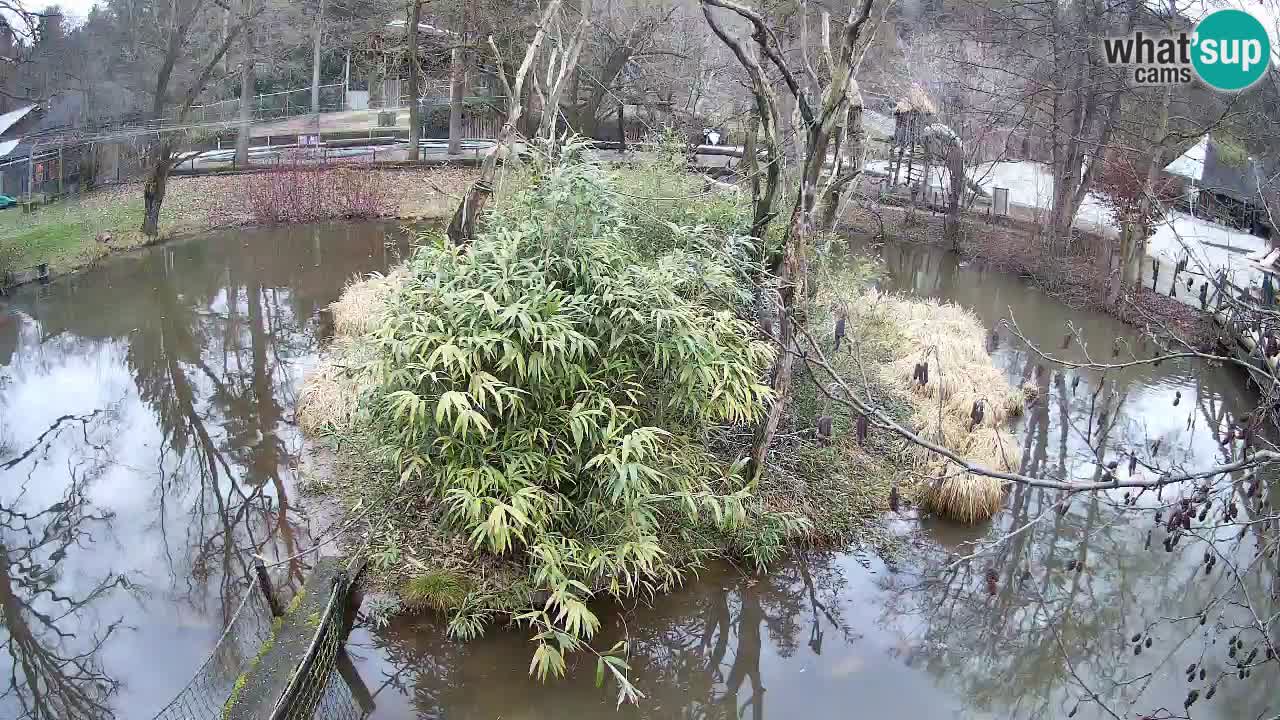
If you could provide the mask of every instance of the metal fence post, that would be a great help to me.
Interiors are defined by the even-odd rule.
[[[282,617],[283,611],[274,592],[271,581],[264,562],[262,556],[254,555],[254,567],[258,582],[259,588],[265,597],[274,617]]]

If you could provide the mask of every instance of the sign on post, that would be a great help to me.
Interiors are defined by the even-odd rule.
[[[1008,188],[998,188],[993,188],[993,214],[997,216],[1008,216],[1009,212]]]

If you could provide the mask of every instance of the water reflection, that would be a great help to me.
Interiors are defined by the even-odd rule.
[[[884,614],[926,616],[917,639],[933,649],[964,636],[965,655],[939,653],[932,659],[945,686],[1001,717],[1065,716],[1080,704],[1077,717],[1111,717],[1107,710],[1087,700],[1095,693],[1119,714],[1169,707],[1180,717],[1187,692],[1206,687],[1231,664],[1222,646],[1234,627],[1254,625],[1253,610],[1268,618],[1280,607],[1270,589],[1278,570],[1260,526],[1236,542],[1231,562],[1240,562],[1242,580],[1225,573],[1207,578],[1198,560],[1207,545],[1166,553],[1151,516],[1121,512],[1123,491],[1076,498],[1065,512],[1059,512],[1060,493],[1017,486],[988,536],[1024,528],[974,563],[959,563],[936,544],[924,544],[918,561],[887,593]],[[1108,372],[1049,370],[1041,357],[1016,338],[1007,338],[992,355],[1010,378],[1033,384],[1037,397],[1018,427],[1028,473],[1100,481],[1109,461],[1134,459],[1134,474],[1176,467],[1195,470],[1230,460],[1221,440],[1227,423],[1247,414],[1257,402],[1235,370],[1184,361]],[[883,250],[891,287],[953,300],[973,309],[988,327],[1013,319],[1031,342],[1073,362],[1085,357],[1079,342],[1061,350],[1064,325],[1070,321],[1094,358],[1110,359],[1115,343],[1140,345],[1131,329],[1100,313],[1071,311],[1007,274],[957,266],[953,256],[917,246],[888,246]],[[1196,717],[1252,717],[1280,711],[1266,681],[1253,678],[1220,686],[1213,701],[1196,707]],[[1192,663],[1207,670],[1208,682],[1188,683],[1179,672]],[[1133,503],[1153,509],[1173,500],[1152,492],[1132,498]],[[1243,479],[1236,488],[1247,514],[1261,510],[1258,500],[1246,497]],[[1256,573],[1243,568],[1259,559],[1267,564]],[[941,526],[933,534],[945,542],[951,531]],[[1115,473],[1130,472],[1125,461]]]
[[[862,624],[863,604],[879,593],[874,580],[887,570],[878,561],[850,556],[823,556],[788,564],[767,575],[747,576],[732,568],[713,568],[681,593],[661,598],[653,605],[610,617],[600,630],[599,645],[604,647],[625,636],[632,640],[630,665],[646,697],[637,705],[617,709],[610,694],[594,687],[594,660],[573,659],[567,678],[548,687],[526,677],[530,647],[523,633],[496,631],[477,641],[459,644],[445,639],[443,624],[431,618],[405,619],[382,631],[358,630],[351,642],[378,701],[374,718],[548,718],[571,717],[690,718],[843,717],[852,711],[851,699],[869,709],[899,707],[906,717],[922,717],[939,708],[960,708],[933,689],[924,672],[906,668],[891,657],[910,664],[909,652],[888,629]]]
[[[894,523],[909,545],[897,566],[840,554],[792,562],[764,576],[745,576],[732,568],[713,568],[680,592],[646,607],[608,612],[600,647],[629,636],[635,681],[648,698],[621,711],[622,717],[752,718],[877,716],[924,717],[1082,718],[1134,717],[1182,717],[1187,691],[1219,682],[1214,697],[1191,708],[1195,718],[1270,718],[1280,712],[1274,663],[1241,681],[1225,647],[1229,635],[1260,639],[1240,600],[1246,596],[1273,632],[1279,607],[1277,555],[1268,553],[1261,527],[1227,547],[1244,580],[1224,570],[1207,577],[1198,561],[1203,547],[1167,554],[1157,539],[1147,548],[1152,513],[1136,518],[1121,511],[1124,493],[1078,497],[1061,513],[1059,493],[1016,486],[992,526],[966,529],[936,522]],[[1034,386],[1038,399],[1016,426],[1027,472],[1067,478],[1099,479],[1108,460],[1137,453],[1134,473],[1152,472],[1150,466],[1206,467],[1224,459],[1219,432],[1225,421],[1251,411],[1254,400],[1233,370],[1172,362],[1111,373],[1058,371],[1006,332],[993,343],[995,360],[1012,381]],[[404,620],[383,631],[360,630],[356,650],[364,677],[381,678],[376,718],[434,717],[490,718],[615,717],[612,699],[594,687],[594,661],[580,656],[565,680],[544,687],[526,676],[530,645],[521,632],[497,629],[476,643],[448,641],[441,622],[428,618]],[[1009,275],[958,266],[952,256],[927,249],[891,246],[884,249],[890,287],[951,299],[974,309],[990,328],[1012,314],[1031,340],[1057,352],[1067,320],[1080,329],[1089,351],[1109,357],[1116,337],[1130,337],[1129,329],[1104,315],[1070,310]],[[1193,662],[1207,673],[1189,684],[1182,672]],[[1166,501],[1150,492],[1135,501],[1151,509]],[[1240,487],[1240,501],[1247,514],[1260,509]],[[981,560],[957,562],[978,547],[985,544]],[[990,544],[1001,533],[1020,529],[1003,543]],[[1063,354],[1080,358],[1078,344]]]
[[[386,226],[336,226],[238,232],[115,259],[96,270],[17,294],[0,312],[0,552],[4,653],[0,655],[0,676],[15,679],[0,699],[0,716],[45,718],[148,717],[191,677],[246,589],[242,579],[254,553],[273,559],[289,558],[310,545],[316,519],[296,500],[294,486],[303,440],[291,416],[300,379],[318,352],[319,310],[333,300],[351,274],[385,269],[404,246],[385,246]],[[285,565],[290,583],[300,584],[306,569],[305,556]]]
[[[43,453],[60,433],[80,433],[86,444],[103,442],[67,465],[68,482],[56,501],[46,504],[30,496],[25,487],[33,478],[19,478],[0,503],[0,623],[7,632],[2,646],[11,665],[0,699],[10,701],[20,716],[38,719],[107,717],[109,700],[120,683],[103,665],[97,653],[122,624],[119,618],[95,624],[93,614],[102,600],[130,588],[127,577],[109,571],[84,578],[75,590],[67,590],[64,575],[79,554],[107,531],[113,515],[95,506],[86,494],[109,460],[110,414],[98,412],[81,417],[64,417],[43,431],[33,446],[10,453],[14,456],[0,465],[0,470],[13,470],[27,458]],[[89,625],[79,633],[69,629]]]

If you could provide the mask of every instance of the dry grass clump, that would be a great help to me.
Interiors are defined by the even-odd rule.
[[[923,437],[953,450],[970,462],[999,470],[1015,470],[1022,456],[1013,435],[1003,428],[1013,409],[1021,406],[1021,395],[1009,386],[1003,373],[993,365],[983,343],[988,333],[974,314],[956,305],[933,300],[911,299],[869,292],[866,305],[878,307],[907,339],[904,352],[881,368],[884,381],[908,395],[913,407],[912,423]],[[919,494],[920,503],[938,515],[967,523],[984,522],[1001,508],[1005,487],[1001,480],[959,472],[954,465],[918,446],[912,453],[917,471],[930,478]],[[917,380],[916,367],[928,363],[927,383]],[[975,418],[974,407],[980,403],[982,410],[980,418]]]
[[[894,323],[911,341],[910,350],[895,361],[889,371],[895,384],[922,398],[933,401],[930,408],[936,415],[939,396],[945,414],[964,419],[966,429],[975,402],[983,402],[982,427],[1000,427],[1008,417],[1006,399],[1011,392],[1003,373],[992,364],[984,343],[987,332],[973,314],[957,305],[930,300],[887,297],[882,304]],[[923,384],[913,380],[915,366],[922,363],[928,363],[928,382]]]
[[[401,267],[386,275],[375,273],[354,282],[346,288],[338,300],[330,306],[333,313],[335,333],[340,337],[355,337],[375,330],[381,321],[391,297],[404,283],[409,273]]]
[[[972,525],[985,521],[1002,507],[1005,491],[1002,482],[983,476],[964,473],[929,483],[922,501],[931,511],[956,521]]]
[[[371,384],[367,373],[377,351],[373,343],[363,342],[363,337],[377,328],[389,302],[407,278],[407,271],[398,269],[386,275],[376,274],[354,281],[331,306],[334,318],[335,338],[318,365],[305,379],[298,399],[297,419],[304,432],[315,433],[341,431],[350,427],[356,416],[361,392]]]
[[[305,379],[297,402],[297,417],[300,427],[309,434],[337,431],[350,427],[355,418],[360,394],[369,382],[367,374],[368,363],[372,358],[372,344],[359,342],[352,336],[337,336],[318,365]]]
[[[1026,405],[1030,399],[1034,398],[1039,393],[1028,394],[1025,387],[1014,389],[1006,399],[1006,403],[1005,410],[1008,418],[1020,417],[1025,413]]]

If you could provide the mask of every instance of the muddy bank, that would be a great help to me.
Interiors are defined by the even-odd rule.
[[[1035,224],[1006,217],[999,223],[988,223],[985,217],[968,214],[961,221],[961,239],[955,250],[965,260],[983,263],[993,269],[1018,275],[1033,281],[1041,291],[1074,309],[1100,311],[1111,315],[1133,326],[1147,329],[1157,335],[1175,334],[1197,348],[1210,347],[1214,338],[1212,322],[1207,314],[1145,286],[1130,294],[1118,305],[1106,302],[1107,271],[1103,264],[1107,240],[1081,231],[1079,244],[1062,257],[1051,257],[1042,251]],[[853,238],[871,238],[878,242],[905,242],[951,249],[951,244],[943,235],[944,216],[923,207],[912,211],[904,206],[863,201],[850,210],[841,229]]]

